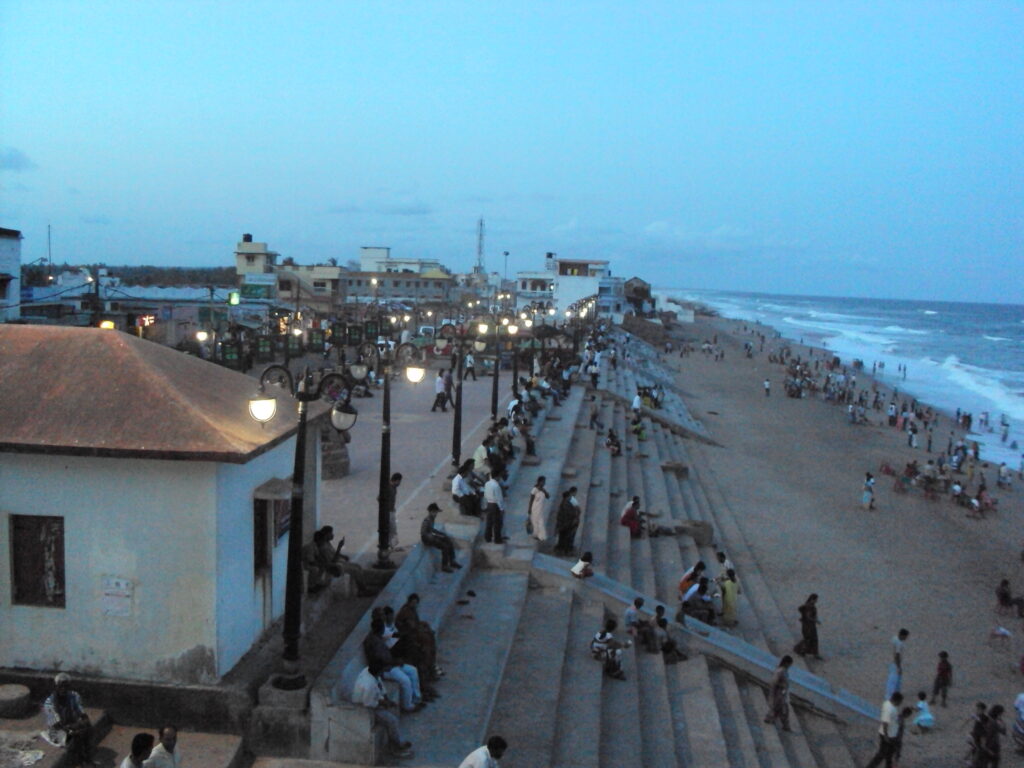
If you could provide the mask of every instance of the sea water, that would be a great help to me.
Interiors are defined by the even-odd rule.
[[[997,464],[1003,461],[1016,470],[1024,459],[1024,305],[908,301],[854,298],[796,296],[666,288],[657,291],[663,309],[672,309],[664,300],[670,297],[701,303],[716,310],[723,316],[772,326],[788,339],[826,347],[847,364],[858,358],[868,373],[876,363],[877,378],[915,398],[954,414],[957,408],[973,415],[973,438],[982,445],[982,459]],[[1009,436],[1004,443],[1000,421],[1004,418],[1009,422]],[[980,425],[983,412],[988,412],[989,428]],[[945,447],[945,439],[937,436],[937,443]],[[898,368],[906,366],[905,377]]]

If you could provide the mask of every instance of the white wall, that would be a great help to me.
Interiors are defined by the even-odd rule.
[[[262,596],[254,574],[254,490],[272,478],[289,478],[293,470],[295,439],[291,438],[244,465],[219,464],[217,475],[218,512],[217,519],[217,666],[219,675],[226,673],[256,641],[264,629]],[[275,619],[283,614],[289,534],[285,534],[277,541],[273,551],[271,570],[272,588],[272,614]],[[319,430],[312,426],[307,433],[307,444],[314,452],[313,461],[319,452]],[[310,540],[316,523],[315,517],[304,525],[304,540]],[[315,502],[318,495],[313,489],[305,489],[307,496]]]
[[[0,289],[0,322],[13,320],[20,317],[21,257],[21,242],[19,238],[5,237],[0,237],[0,273],[6,273],[14,276],[14,279],[7,283],[6,291]]]
[[[214,607],[216,528],[211,510],[216,506],[216,464],[195,462],[138,460],[0,453],[0,666],[71,670],[120,677],[191,682],[214,679],[217,640]],[[11,605],[10,514],[51,515],[64,517],[66,608]],[[103,610],[104,575],[128,579],[133,591],[127,616],[106,615]]]
[[[554,303],[557,310],[559,318],[564,319],[564,312],[573,303],[585,297],[598,294],[601,277],[579,276],[564,276],[560,275],[555,277]]]

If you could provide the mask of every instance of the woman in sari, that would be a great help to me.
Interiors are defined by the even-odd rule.
[[[737,614],[737,602],[740,589],[734,569],[727,569],[725,577],[721,579],[720,584],[722,607],[722,625],[726,627],[733,627],[738,623]]]

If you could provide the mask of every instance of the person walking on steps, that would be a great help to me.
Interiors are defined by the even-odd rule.
[[[794,661],[791,656],[785,654],[780,661],[772,677],[769,690],[769,711],[763,721],[767,724],[772,724],[777,720],[781,723],[782,730],[787,732],[791,730],[789,726],[789,669]]]

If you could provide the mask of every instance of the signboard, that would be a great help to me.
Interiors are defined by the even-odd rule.
[[[272,293],[273,289],[273,285],[255,285],[245,284],[240,287],[241,299],[269,299],[273,298]]]
[[[357,346],[361,344],[363,340],[363,327],[356,325],[349,325],[346,329],[346,342],[348,346]]]
[[[312,329],[308,331],[307,350],[315,352],[323,352],[324,348],[324,331],[316,329]]]
[[[364,330],[365,338],[370,339],[375,339],[380,333],[380,323],[376,320],[367,320],[364,324]]]
[[[239,343],[224,342],[222,349],[223,363],[227,367],[237,370],[239,368],[240,356]]]
[[[303,350],[303,343],[302,336],[289,333],[287,336],[287,344],[289,356],[297,356],[302,354]]]
[[[132,615],[132,607],[134,586],[132,580],[124,577],[110,576],[103,576],[102,580],[101,613],[106,616],[118,616],[125,617]]]
[[[244,284],[252,286],[272,286],[276,285],[277,277],[274,273],[248,273],[244,275]]]
[[[274,359],[273,346],[273,340],[270,336],[264,335],[256,336],[256,344],[255,348],[256,358],[259,362],[269,362]]]

